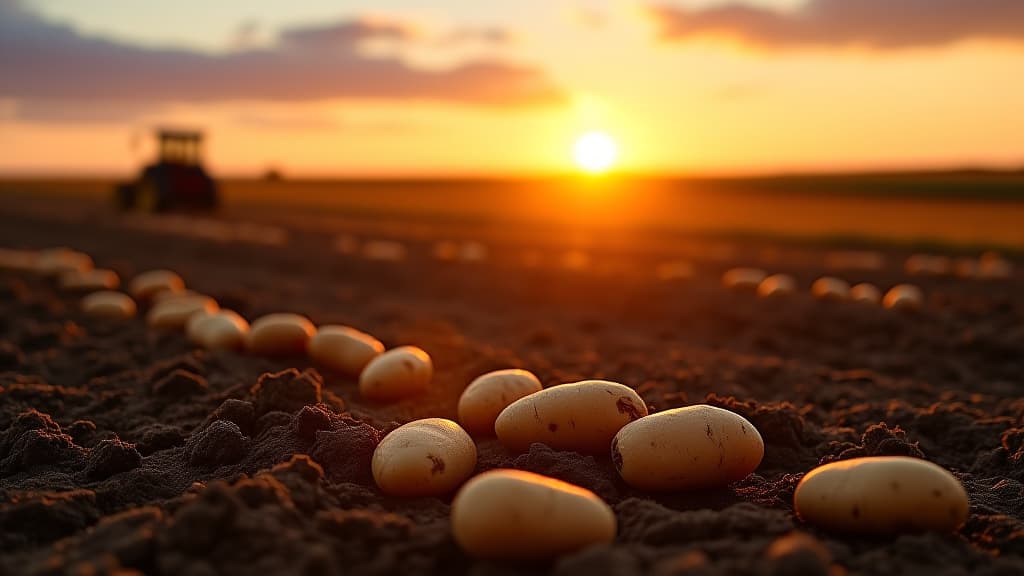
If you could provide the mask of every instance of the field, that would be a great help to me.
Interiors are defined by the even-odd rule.
[[[1024,263],[1015,254],[1024,244],[1022,175],[961,175],[932,182],[920,176],[861,177],[853,195],[850,180],[759,180],[753,183],[634,181],[365,183],[227,181],[225,213],[213,218],[119,216],[105,202],[111,181],[7,182],[0,187],[0,248],[79,248],[126,279],[143,270],[166,267],[248,319],[280,310],[306,314],[318,324],[344,323],[374,334],[389,347],[414,343],[431,354],[436,369],[430,392],[412,401],[386,405],[364,402],[353,379],[313,368],[305,358],[271,360],[242,354],[194,350],[181,334],[149,331],[142,320],[108,323],[81,315],[76,298],[33,274],[0,271],[0,573],[7,574],[231,574],[1021,574],[1024,570]],[[597,377],[630,385],[655,410],[705,402],[732,410],[752,421],[766,441],[765,459],[753,475],[723,489],[653,495],[625,486],[608,457],[559,452],[537,443],[525,454],[509,453],[492,438],[478,438],[478,471],[504,466],[542,473],[591,489],[613,507],[620,528],[616,542],[544,563],[485,562],[464,556],[450,535],[448,498],[399,499],[381,495],[368,473],[368,457],[380,435],[415,417],[455,417],[455,401],[469,381],[487,371],[511,366],[532,370],[546,386]],[[919,455],[953,471],[969,491],[972,515],[959,533],[874,537],[839,535],[802,522],[793,512],[792,494],[800,477],[820,463],[866,455]],[[812,298],[806,288],[825,273],[886,288],[909,280],[924,290],[925,304],[918,312]],[[1008,279],[907,275],[903,262],[917,250],[976,257],[984,247],[1000,247],[1017,267]],[[788,298],[768,299],[720,287],[721,273],[738,265],[794,274],[802,289]],[[318,390],[321,407],[302,410],[288,399],[263,397],[252,387],[262,378]],[[837,256],[869,249],[879,265],[852,269]],[[219,418],[237,423],[241,437],[208,425]],[[902,178],[912,182],[890,196],[879,192]]]

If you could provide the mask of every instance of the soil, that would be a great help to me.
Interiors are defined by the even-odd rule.
[[[0,247],[73,246],[126,278],[142,270],[165,267],[179,271],[193,287],[249,318],[280,310],[308,314],[316,323],[346,323],[377,335],[388,347],[415,343],[436,361],[433,388],[421,398],[390,406],[362,402],[354,379],[313,368],[305,358],[273,359],[192,349],[181,334],[153,332],[140,319],[126,323],[89,319],[79,313],[76,299],[43,278],[0,272],[0,574],[316,574],[864,574],[1023,574],[1024,557],[1024,275],[1005,281],[915,277],[928,296],[924,310],[895,312],[853,303],[816,301],[806,294],[770,300],[719,288],[720,273],[737,264],[793,273],[805,287],[826,271],[824,247],[722,240],[598,238],[584,260],[561,258],[555,229],[535,248],[533,235],[494,245],[483,262],[443,262],[433,258],[431,238],[408,240],[406,258],[392,263],[339,254],[334,245],[335,229],[290,227],[284,241],[261,243],[153,232],[101,218],[61,217],[0,205]],[[541,564],[477,561],[462,554],[449,533],[449,498],[396,499],[379,494],[369,473],[369,458],[379,438],[401,423],[420,417],[455,417],[456,399],[472,377],[508,366],[532,370],[546,386],[599,377],[630,385],[656,410],[704,402],[739,412],[759,428],[767,446],[756,474],[719,491],[645,494],[622,484],[609,458],[560,452],[536,443],[526,454],[510,454],[492,439],[480,438],[478,471],[505,466],[538,472],[589,488],[613,506],[620,526],[617,541]],[[801,522],[792,512],[793,490],[803,474],[822,463],[870,454],[924,457],[953,471],[969,491],[972,514],[960,533],[871,538],[829,533]],[[882,270],[841,273],[850,281],[873,281],[884,287],[908,280],[900,266],[907,252],[893,247]],[[685,280],[658,280],[653,271],[672,249],[694,262],[695,276]]]

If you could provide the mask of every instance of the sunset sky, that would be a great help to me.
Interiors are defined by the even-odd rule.
[[[371,2],[248,0],[141,2],[134,0],[0,0],[0,174],[127,174],[153,154],[149,132],[157,125],[205,128],[209,135],[207,158],[216,172],[257,175],[271,165],[293,175],[530,174],[573,170],[573,141],[590,130],[606,131],[617,141],[621,171],[662,173],[737,173],[979,165],[1024,167],[1024,3],[1019,0],[593,0],[519,0],[515,2],[379,0]]]

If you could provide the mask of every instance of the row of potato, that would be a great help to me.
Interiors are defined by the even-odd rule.
[[[880,304],[889,309],[920,309],[924,303],[924,297],[920,288],[911,284],[899,284],[891,288],[883,295],[878,287],[870,283],[862,283],[852,286],[845,280],[831,276],[825,276],[816,280],[811,286],[811,295],[822,300],[840,301],[844,300],[875,305]],[[733,268],[723,273],[722,284],[728,289],[755,291],[759,297],[770,298],[790,295],[799,291],[798,284],[793,276],[784,273],[770,274],[760,268]]]
[[[399,497],[454,496],[451,507],[452,531],[457,542],[470,555],[487,558],[546,558],[615,540],[617,520],[610,506],[594,493],[566,482],[524,471],[499,469],[472,476],[477,464],[476,438],[495,436],[506,449],[520,454],[539,442],[556,449],[611,458],[622,480],[637,491],[666,492],[722,487],[753,474],[762,460],[765,445],[756,427],[739,414],[704,404],[651,413],[633,389],[613,381],[591,380],[544,388],[538,378],[526,370],[508,369],[483,374],[465,387],[457,406],[458,422],[441,418],[420,419],[398,427],[383,438],[372,456],[372,475],[382,493]],[[371,402],[399,402],[428,390],[434,373],[430,356],[414,345],[387,349],[374,337],[346,326],[320,326],[297,314],[270,314],[249,323],[235,312],[219,309],[214,298],[188,291],[181,276],[168,270],[147,271],[131,279],[126,293],[112,291],[121,283],[113,272],[93,269],[88,255],[66,250],[38,254],[34,271],[57,277],[68,290],[97,289],[83,298],[83,311],[93,315],[126,319],[135,316],[138,302],[148,306],[147,324],[158,330],[181,329],[202,348],[243,350],[269,356],[306,354],[315,364],[358,378],[360,395]],[[903,457],[868,457],[826,464],[808,473],[797,487],[793,504],[798,515],[808,523],[840,531],[886,534],[909,530],[956,531],[966,520],[969,508],[966,491],[951,473],[927,461]],[[8,268],[6,254],[0,251],[0,267]]]
[[[956,276],[962,278],[972,278],[994,280],[1006,279],[1013,276],[1013,264],[996,252],[989,251],[982,254],[979,258],[963,257],[951,258],[943,255],[925,254],[915,254],[908,257],[904,266],[906,272],[911,275],[930,276]]]

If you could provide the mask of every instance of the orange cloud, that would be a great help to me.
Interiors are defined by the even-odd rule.
[[[285,29],[269,47],[246,47],[227,54],[215,55],[179,49],[154,49],[83,35],[72,28],[48,22],[22,6],[17,0],[0,0],[0,96],[17,100],[67,102],[72,113],[76,103],[86,106],[100,102],[163,103],[241,100],[296,101],[345,98],[414,99],[462,102],[490,106],[528,106],[561,102],[563,94],[540,69],[491,58],[470,61],[445,69],[419,69],[395,57],[370,56],[361,51],[361,44],[372,39],[413,44],[419,41],[416,30],[397,22],[346,21],[319,26]],[[453,40],[502,42],[507,33],[488,29],[483,31],[463,30]]]
[[[663,5],[652,6],[648,9],[658,25],[661,38],[668,41],[680,41],[700,35],[727,35],[753,44],[770,47],[854,45],[878,49],[890,49],[938,45],[974,38],[1024,40],[1024,3],[1020,0],[809,0],[796,10],[780,10],[737,3],[692,9]]]

